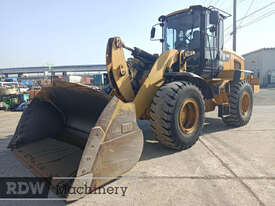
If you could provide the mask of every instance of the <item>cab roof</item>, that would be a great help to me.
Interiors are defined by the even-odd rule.
[[[213,10],[218,10],[220,14],[220,16],[224,17],[222,18],[226,18],[232,15],[224,11],[212,6],[208,7],[204,7],[201,5],[193,5],[188,8],[183,9],[172,12],[166,15],[163,16],[167,17],[172,16],[178,14],[183,13],[191,9],[198,9]],[[221,13],[221,12],[226,14],[228,16],[226,16],[222,14]]]

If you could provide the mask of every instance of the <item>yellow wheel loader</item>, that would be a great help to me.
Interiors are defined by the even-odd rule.
[[[29,107],[22,115],[13,138],[9,145],[14,153],[35,175],[43,177],[53,177],[52,184],[57,187],[60,183],[74,187],[88,186],[92,188],[97,188],[129,170],[134,166],[141,156],[143,145],[143,135],[135,119],[146,119],[150,121],[154,136],[161,144],[174,149],[186,149],[192,146],[198,139],[203,128],[205,112],[214,111],[218,106],[218,115],[226,124],[238,127],[248,123],[252,114],[253,100],[253,93],[259,92],[259,80],[253,77],[252,73],[244,68],[244,59],[232,51],[223,49],[224,39],[224,30],[223,23],[228,14],[214,7],[191,6],[191,7],[159,17],[159,25],[162,29],[162,36],[160,40],[163,50],[161,55],[152,55],[140,49],[127,47],[119,37],[110,38],[107,43],[106,60],[106,66],[110,85],[112,89],[111,94],[105,94],[83,85],[61,82],[54,82],[53,86],[42,88],[41,92],[34,98]],[[126,61],[124,55],[124,49],[131,50],[133,58]],[[69,194],[67,199],[78,199],[86,194]],[[72,181],[67,182],[61,177],[73,177]],[[154,39],[155,31],[155,25],[151,31],[151,38]]]

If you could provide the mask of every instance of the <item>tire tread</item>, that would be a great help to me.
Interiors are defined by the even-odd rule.
[[[188,82],[174,81],[176,82],[171,82],[164,85],[158,90],[153,100],[153,104],[151,106],[151,114],[150,112],[151,117],[150,121],[153,134],[156,139],[162,144],[167,147],[178,150],[182,149],[186,149],[192,146],[198,139],[199,135],[196,138],[195,142],[191,144],[184,145],[181,141],[173,136],[171,130],[173,122],[172,120],[173,116],[173,110],[177,102],[177,100],[180,94],[180,90],[184,88],[190,88],[195,89],[203,98],[201,91],[194,85]],[[204,101],[203,104],[204,106]]]

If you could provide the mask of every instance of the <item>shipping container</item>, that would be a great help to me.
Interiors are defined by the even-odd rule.
[[[95,74],[97,75],[93,75],[93,79],[92,84],[98,86],[105,84],[104,83],[104,75],[102,74]]]
[[[66,81],[73,83],[80,83],[82,78],[81,76],[75,76],[71,75],[66,77]]]

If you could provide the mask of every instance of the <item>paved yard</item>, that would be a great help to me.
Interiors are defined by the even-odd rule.
[[[251,121],[247,126],[232,129],[224,125],[222,121],[217,118],[217,112],[207,113],[206,123],[203,134],[198,142],[190,149],[178,152],[164,148],[153,139],[148,121],[139,121],[140,125],[143,130],[145,138],[144,150],[141,159],[135,167],[121,178],[106,186],[128,187],[124,197],[121,193],[112,195],[102,194],[93,194],[69,204],[73,206],[84,205],[173,205],[227,205],[245,205],[249,206],[260,205],[275,205],[275,89],[265,89],[255,96],[254,112]],[[0,112],[0,176],[33,176],[21,164],[6,147],[14,131],[21,114],[10,112]],[[66,205],[63,201],[50,200],[52,201],[22,201],[19,205]],[[1,201],[0,205],[18,205],[19,201]]]

